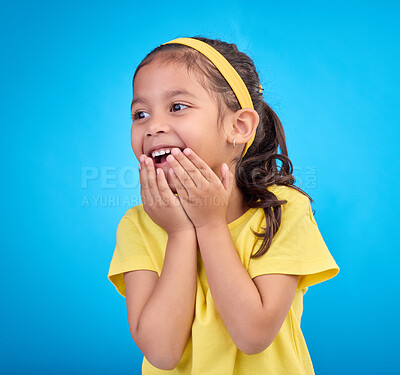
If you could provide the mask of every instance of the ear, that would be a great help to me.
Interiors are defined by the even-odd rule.
[[[259,115],[254,109],[250,108],[244,108],[237,111],[233,116],[231,124],[230,135],[230,141],[232,144],[235,137],[235,144],[241,145],[247,143],[255,132],[259,122]]]

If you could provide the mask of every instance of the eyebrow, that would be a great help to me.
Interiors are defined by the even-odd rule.
[[[196,98],[196,96],[185,90],[179,89],[175,89],[177,90],[171,90],[166,92],[164,96],[166,99],[174,97],[180,95],[184,95],[189,96],[193,98]],[[131,105],[131,111],[134,105],[139,103],[142,104],[146,103],[146,99],[141,97],[140,97],[133,99]]]

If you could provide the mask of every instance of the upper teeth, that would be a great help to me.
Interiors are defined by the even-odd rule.
[[[159,150],[153,151],[151,154],[153,158],[157,156],[159,156],[165,154],[170,153],[170,149],[161,149]]]

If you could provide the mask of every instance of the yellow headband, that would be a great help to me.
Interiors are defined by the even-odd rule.
[[[222,54],[205,42],[191,38],[178,38],[163,44],[180,44],[189,46],[205,55],[215,66],[220,72],[229,84],[236,96],[242,108],[250,108],[254,109],[251,97],[247,88],[241,77],[228,61],[225,58]],[[254,131],[253,135],[246,145],[242,157],[243,157],[253,142],[256,132]],[[259,92],[263,91],[261,84]]]

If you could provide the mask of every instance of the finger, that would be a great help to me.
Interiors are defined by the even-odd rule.
[[[193,180],[190,175],[190,173],[194,173],[195,167],[192,163],[189,162],[184,156],[179,149],[173,149],[175,155],[180,158],[180,163],[174,155],[168,155],[166,159],[171,168],[176,176],[184,187],[188,191],[192,190],[196,188],[196,186]],[[181,162],[186,165],[191,172],[185,169]],[[186,159],[188,162],[183,163],[183,159]],[[178,153],[174,150],[178,150],[179,155],[176,154]],[[190,168],[189,163],[192,164]],[[172,154],[172,149],[171,152]]]
[[[145,179],[146,173],[143,163],[144,157],[141,155],[139,159],[139,171],[140,185],[142,189],[148,188],[147,187],[147,180]]]
[[[204,182],[204,177],[197,167],[193,163],[179,148],[172,148],[171,153],[175,158],[177,162],[181,165],[183,169],[187,174],[193,182],[193,185],[189,180],[185,185],[189,188],[195,187],[200,188]],[[183,176],[178,169],[174,168],[174,169],[179,179]]]
[[[176,189],[178,195],[180,199],[188,200],[187,199],[188,197],[188,193],[184,186],[181,182],[177,177],[173,169],[169,169],[169,173]]]
[[[164,172],[161,168],[157,168],[156,172],[157,178],[157,182],[161,198],[161,201],[166,205],[172,204],[173,205],[180,205],[179,200],[171,190],[166,179]]]
[[[207,163],[198,156],[192,149],[187,148],[183,150],[183,152],[187,157],[196,167],[207,181],[215,183],[218,181],[219,183],[221,182],[218,177],[213,170],[209,167]]]
[[[158,199],[155,197],[159,197],[159,190],[158,188],[156,174],[153,161],[150,157],[146,157],[145,160],[145,168],[147,172],[147,181],[150,194],[156,199]]]
[[[140,166],[141,167],[140,172],[140,185],[141,189],[140,191],[142,198],[143,204],[150,206],[154,204],[155,196],[152,190],[151,182],[152,182],[151,178],[149,176],[149,171],[148,164],[146,164],[146,158],[149,158],[145,155],[141,155],[140,158],[141,163]]]
[[[147,169],[145,168],[144,159],[144,155],[141,155],[140,159],[139,160],[140,170],[139,168],[140,184],[142,201],[145,205],[149,202],[149,198],[151,198],[149,192],[148,182],[147,177]]]

